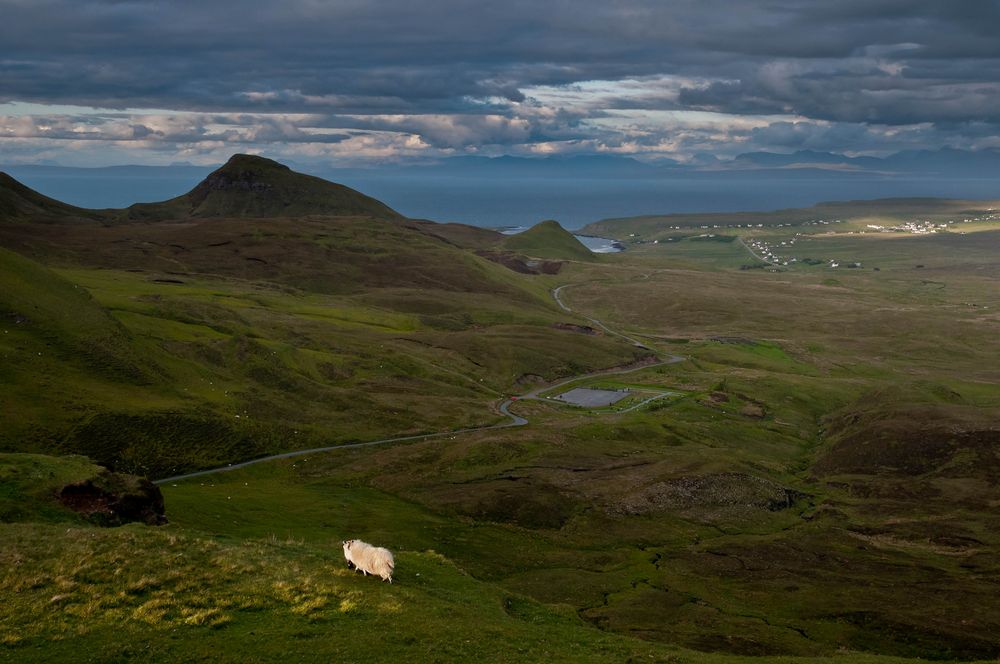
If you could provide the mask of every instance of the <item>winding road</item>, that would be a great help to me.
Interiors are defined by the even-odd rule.
[[[498,424],[452,430],[441,432],[394,437],[364,442],[342,444],[285,452],[219,467],[154,480],[153,484],[160,485],[234,470],[260,463],[337,450],[352,449],[375,446],[398,442],[434,439],[468,433],[523,426],[529,423],[528,419],[510,412],[509,407],[517,400],[534,400],[549,401],[539,394],[579,381],[597,377],[626,374],[650,368],[682,362],[686,358],[674,355],[666,355],[657,362],[626,368],[604,370],[580,375],[539,387],[521,396],[504,400],[498,407],[499,412],[508,417],[509,421]],[[585,316],[581,316],[608,333],[626,340],[638,347],[647,350],[654,350],[635,339],[610,329],[601,321]],[[567,312],[573,312],[560,298],[560,292],[572,283],[553,289],[552,295],[558,305]],[[656,399],[669,396],[673,393],[663,393],[643,401],[622,412],[634,410]]]
[[[599,327],[607,333],[624,339],[638,347],[647,350],[653,350],[641,342],[633,338],[609,328],[602,322],[598,319],[582,316],[588,321]],[[561,308],[567,312],[573,312],[562,300],[560,296],[561,291],[567,287],[580,284],[568,284],[558,287],[551,292],[556,302]]]

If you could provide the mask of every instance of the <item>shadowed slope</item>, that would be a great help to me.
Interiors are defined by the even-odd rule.
[[[99,219],[105,216],[105,212],[75,207],[45,196],[24,185],[5,173],[0,172],[0,222],[28,220],[46,222],[59,220],[82,219]]]
[[[145,381],[148,375],[139,358],[132,348],[127,330],[84,290],[37,263],[13,252],[0,248],[0,319],[7,329],[5,336],[24,334],[34,337],[50,352],[68,362],[81,362],[90,370],[105,376],[131,383]],[[4,358],[9,370],[23,362],[23,348],[8,339],[13,354]]]
[[[367,216],[380,219],[398,219],[403,216],[377,200],[345,186],[293,171],[289,167],[269,159],[250,155],[236,154],[188,193],[165,202],[133,205],[126,210],[127,218],[133,220],[173,219],[191,217],[291,217],[307,215],[342,216]]]

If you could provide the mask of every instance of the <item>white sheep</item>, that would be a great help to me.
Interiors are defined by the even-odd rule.
[[[380,547],[375,547],[365,542],[356,539],[343,541],[343,551],[349,567],[353,565],[355,569],[362,571],[366,575],[371,574],[379,576],[382,580],[392,582],[392,576],[394,569],[394,561],[393,554],[387,549]]]

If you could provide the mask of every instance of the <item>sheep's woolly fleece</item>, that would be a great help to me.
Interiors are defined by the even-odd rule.
[[[366,575],[370,574],[378,576],[383,580],[391,583],[394,570],[394,561],[393,554],[387,549],[380,547],[375,547],[365,542],[358,540],[348,540],[343,542],[344,555],[349,565],[353,565],[356,569],[361,571]]]

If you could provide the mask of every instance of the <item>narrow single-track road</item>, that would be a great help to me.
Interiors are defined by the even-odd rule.
[[[667,355],[657,362],[619,369],[604,370],[580,375],[537,388],[522,396],[505,399],[498,407],[498,411],[509,418],[509,421],[498,424],[452,430],[440,432],[393,437],[371,441],[341,444],[286,452],[267,456],[215,468],[192,472],[152,481],[158,485],[235,470],[260,463],[338,450],[362,448],[398,442],[433,439],[468,433],[515,427],[527,425],[529,421],[523,417],[510,412],[509,408],[515,400],[526,399],[549,401],[538,395],[543,392],[556,389],[574,382],[597,377],[626,374],[654,367],[678,363],[687,358],[674,355]],[[583,316],[588,321],[596,325],[608,333],[624,339],[641,349],[654,350],[635,339],[610,329],[599,320]],[[553,289],[552,294],[557,304],[568,313],[572,311],[560,298],[560,292],[572,283]],[[665,393],[651,398],[636,405],[623,412],[631,411],[655,399],[669,395]]]
[[[624,339],[638,347],[647,350],[653,350],[641,342],[633,338],[609,328],[601,321],[584,315],[583,318],[599,327],[607,333]],[[572,313],[572,311],[562,300],[560,296],[562,290],[568,287],[576,284],[568,284],[558,287],[551,292],[557,304],[564,310]]]

